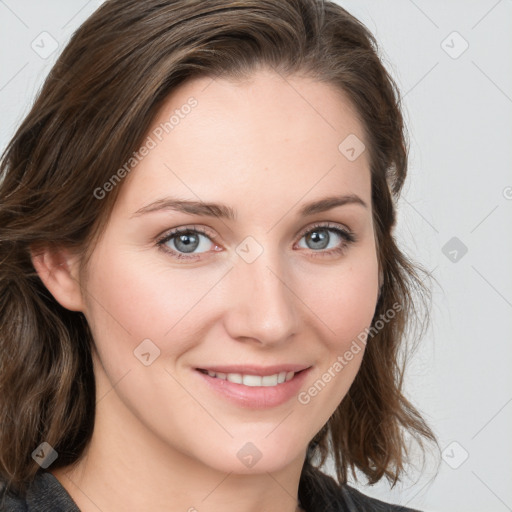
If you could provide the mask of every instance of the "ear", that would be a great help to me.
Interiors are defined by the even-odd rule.
[[[64,308],[74,311],[83,311],[84,306],[79,279],[79,255],[72,253],[69,249],[44,246],[40,247],[31,247],[30,252],[33,265],[41,280],[52,295]]]

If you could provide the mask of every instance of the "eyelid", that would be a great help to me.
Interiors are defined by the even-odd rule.
[[[200,233],[212,239],[212,241],[217,237],[212,231],[208,231],[208,228],[204,226],[187,225],[185,226],[168,229],[156,237],[155,240],[158,243],[163,241],[171,237],[179,235],[181,233],[189,232],[191,231]]]
[[[306,227],[299,231],[296,235],[296,237],[299,236],[300,238],[311,231],[321,228],[326,229],[330,229],[339,230],[351,236],[355,237],[355,236],[351,229],[346,226],[342,224],[335,223],[328,221],[323,221],[325,222],[320,221]]]

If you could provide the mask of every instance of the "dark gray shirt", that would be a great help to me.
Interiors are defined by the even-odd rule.
[[[6,493],[4,488],[0,483],[0,511],[4,512],[80,512],[78,507],[56,478],[50,472],[40,472],[30,486],[25,498],[18,498],[9,493]],[[329,503],[322,507],[327,512],[420,512],[415,510],[397,505],[388,504],[365,495],[348,485],[340,486],[336,500],[329,499]],[[325,503],[324,496],[317,496],[318,501],[313,497],[314,502]]]

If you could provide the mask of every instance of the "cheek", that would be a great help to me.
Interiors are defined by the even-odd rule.
[[[369,246],[368,250],[358,252],[349,258],[334,272],[332,268],[316,270],[314,279],[309,278],[301,281],[301,297],[306,304],[317,316],[325,328],[326,339],[332,349],[341,350],[370,325],[374,314],[378,295],[378,263],[374,246]]]
[[[313,387],[304,390],[303,401],[299,395],[299,402],[305,405],[311,401],[313,408],[320,408],[314,413],[321,415],[326,411],[332,413],[349,389],[359,369],[365,350],[366,336],[375,312],[378,294],[378,262],[375,247],[372,243],[346,260],[346,264],[341,264],[338,272],[325,271],[325,275],[320,274],[315,280],[308,280],[309,286],[303,289],[304,300],[321,321],[316,321],[318,338],[322,340],[322,350],[318,352],[318,362],[315,373],[312,377]],[[330,393],[322,393],[322,399],[312,400],[325,388],[331,389]]]
[[[118,358],[133,358],[133,350],[145,339],[150,338],[167,355],[177,355],[187,350],[195,337],[190,334],[191,323],[198,305],[203,298],[225,272],[225,268],[214,270],[168,268],[163,261],[162,256],[152,254],[150,258],[147,252],[128,251],[122,252],[106,246],[99,248],[91,260],[92,271],[86,284],[87,318],[91,326],[99,351]]]

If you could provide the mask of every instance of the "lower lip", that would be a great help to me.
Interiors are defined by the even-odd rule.
[[[229,401],[240,407],[256,409],[263,409],[276,407],[287,402],[297,395],[310,369],[309,368],[298,373],[290,380],[275,386],[248,386],[213,377],[196,370],[195,371],[204,381],[209,387]]]

